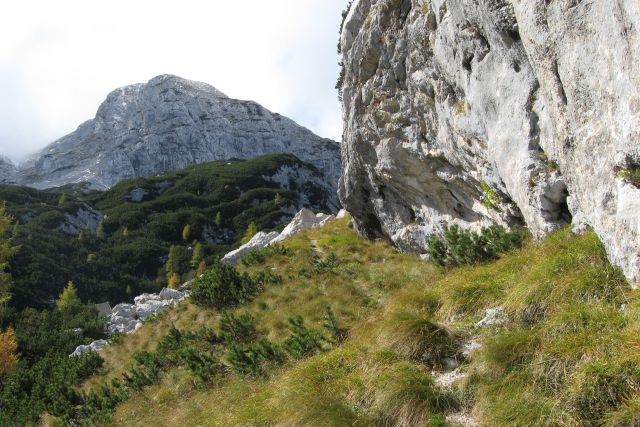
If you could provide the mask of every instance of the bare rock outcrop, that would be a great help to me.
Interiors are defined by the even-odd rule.
[[[571,222],[579,228],[588,223],[600,236],[612,261],[622,268],[632,285],[640,281],[640,191],[631,177],[640,175],[640,3],[631,1],[521,0],[355,0],[345,21],[340,44],[344,57],[343,112],[345,125],[342,150],[343,170],[339,193],[342,204],[352,213],[357,230],[369,237],[386,237],[402,249],[425,253],[429,236],[454,223],[473,230],[492,223],[504,225],[525,224],[537,238]]]
[[[187,290],[176,290],[168,288],[163,288],[160,293],[156,294],[145,293],[135,297],[133,304],[125,303],[118,304],[111,309],[102,312],[105,316],[105,331],[110,335],[117,333],[121,333],[128,334],[133,333],[140,328],[145,320],[179,303],[189,297],[191,291]],[[100,351],[109,344],[109,341],[100,339],[87,345],[79,345],[69,357],[75,357],[91,351]],[[108,304],[99,304],[104,308],[108,307]]]
[[[256,233],[251,240],[237,249],[226,254],[221,260],[221,262],[233,265],[237,265],[243,257],[247,255],[253,250],[260,249],[268,246],[277,244],[305,230],[324,226],[329,222],[337,218],[333,215],[320,213],[315,214],[308,209],[304,208],[298,212],[287,226],[280,233],[276,232],[267,233],[263,232]],[[346,215],[346,211],[341,210],[342,216]]]

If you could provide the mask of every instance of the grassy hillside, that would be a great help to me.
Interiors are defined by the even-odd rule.
[[[8,211],[20,222],[14,232],[14,243],[21,248],[10,264],[14,282],[12,304],[16,307],[47,307],[52,299],[57,297],[69,280],[73,280],[83,301],[110,301],[112,305],[144,292],[156,291],[167,284],[165,265],[171,246],[176,246],[175,268],[185,281],[192,275],[191,252],[198,242],[202,245],[203,257],[209,264],[218,256],[239,245],[239,241],[250,223],[254,222],[259,230],[269,230],[281,227],[303,206],[325,211],[331,210],[335,198],[323,185],[322,178],[314,167],[290,155],[269,155],[246,161],[237,160],[205,163],[155,177],[127,180],[104,192],[83,192],[79,185],[46,191],[14,186],[0,186],[0,200],[6,201]],[[279,182],[269,179],[284,167],[301,170],[310,178],[296,180],[293,173],[289,182]],[[105,215],[100,234],[97,229],[100,214]],[[89,223],[92,233],[78,234]],[[183,234],[185,226],[190,226],[187,238]]]
[[[636,292],[629,289],[621,274],[609,265],[602,246],[593,232],[575,237],[564,229],[541,243],[529,243],[494,262],[445,270],[412,256],[401,254],[383,242],[366,242],[355,235],[344,218],[322,229],[307,231],[284,243],[287,250],[240,268],[252,274],[267,270],[282,276],[282,283],[269,285],[252,302],[228,309],[237,316],[251,313],[257,328],[252,339],[260,336],[283,349],[289,348],[293,334],[289,317],[301,315],[308,329],[321,333],[326,327],[325,307],[329,304],[341,328],[347,329],[346,339],[325,341],[302,356],[290,353],[274,362],[261,365],[256,373],[241,373],[220,327],[221,312],[186,302],[100,353],[106,362],[100,373],[86,381],[84,391],[99,390],[101,385],[135,369],[144,372],[149,354],[161,355],[152,381],[121,396],[111,418],[102,418],[102,425],[209,425],[213,426],[260,425],[356,426],[361,425],[437,426],[456,425],[445,417],[472,417],[483,426],[535,425],[608,426],[637,425],[640,406],[640,303]],[[167,356],[168,343],[175,342],[178,329],[187,349],[194,346],[212,357],[208,363],[192,363]],[[482,328],[474,327],[487,309],[503,307],[506,323]],[[445,379],[453,359],[461,364],[451,387]],[[203,380],[201,368],[214,365],[215,369]],[[465,357],[465,348],[474,349]]]

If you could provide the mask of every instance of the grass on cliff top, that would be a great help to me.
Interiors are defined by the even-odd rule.
[[[164,373],[160,383],[143,390],[117,408],[111,425],[170,425],[423,426],[447,426],[446,414],[462,411],[473,415],[481,425],[494,426],[532,425],[617,426],[640,425],[640,302],[636,292],[629,289],[620,272],[609,265],[603,248],[594,233],[574,237],[564,229],[540,243],[530,243],[492,263],[443,271],[411,255],[401,254],[385,243],[364,241],[348,228],[346,219],[337,221],[322,229],[307,231],[285,242],[291,253],[268,258],[264,264],[244,269],[256,271],[269,267],[284,277],[284,284],[270,287],[253,302],[235,310],[254,314],[259,328],[275,341],[284,338],[288,317],[299,313],[313,326],[320,325],[324,304],[330,304],[342,325],[350,330],[345,342],[333,350],[271,370],[265,378],[242,378],[229,374],[202,389],[186,371],[177,369]],[[179,328],[195,330],[204,324],[216,328],[219,313],[194,307],[185,303],[101,353],[107,362],[103,374],[87,383],[88,387],[121,373],[136,350],[153,348],[172,322]],[[443,358],[457,358],[468,375],[448,390],[435,384],[431,371],[440,369]],[[297,273],[316,257],[324,257],[335,252],[338,262],[333,271],[302,278]],[[481,330],[473,327],[489,308],[503,306],[508,322]],[[460,355],[462,344],[473,338],[483,345],[465,361]]]

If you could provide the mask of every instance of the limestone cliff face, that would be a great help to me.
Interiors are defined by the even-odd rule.
[[[10,184],[14,182],[15,176],[17,172],[16,166],[8,159],[4,158],[0,155],[0,184]]]
[[[452,222],[471,229],[491,223],[506,225],[525,223],[538,238],[569,222],[593,227],[604,243],[612,261],[621,267],[633,285],[640,281],[640,191],[628,177],[640,166],[640,2],[628,0],[355,0],[347,17],[341,38],[345,69],[343,92],[344,135],[342,148],[343,170],[339,193],[343,205],[353,214],[358,230],[371,237],[387,237],[402,249],[426,253],[428,237]]]
[[[318,168],[332,188],[336,189],[340,171],[340,150],[337,142],[319,137],[287,118],[271,112],[254,102],[231,99],[210,85],[163,74],[144,84],[137,84],[114,90],[101,105],[95,118],[84,123],[74,132],[51,144],[39,153],[19,171],[17,179],[20,184],[43,188],[84,181],[88,182],[95,188],[107,188],[124,179],[161,173],[208,161],[234,158],[247,159],[270,153],[290,153]]]

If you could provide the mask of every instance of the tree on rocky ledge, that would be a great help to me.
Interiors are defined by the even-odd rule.
[[[245,244],[249,242],[257,232],[257,228],[255,223],[251,222],[248,226],[246,231],[241,241],[242,244]]]

